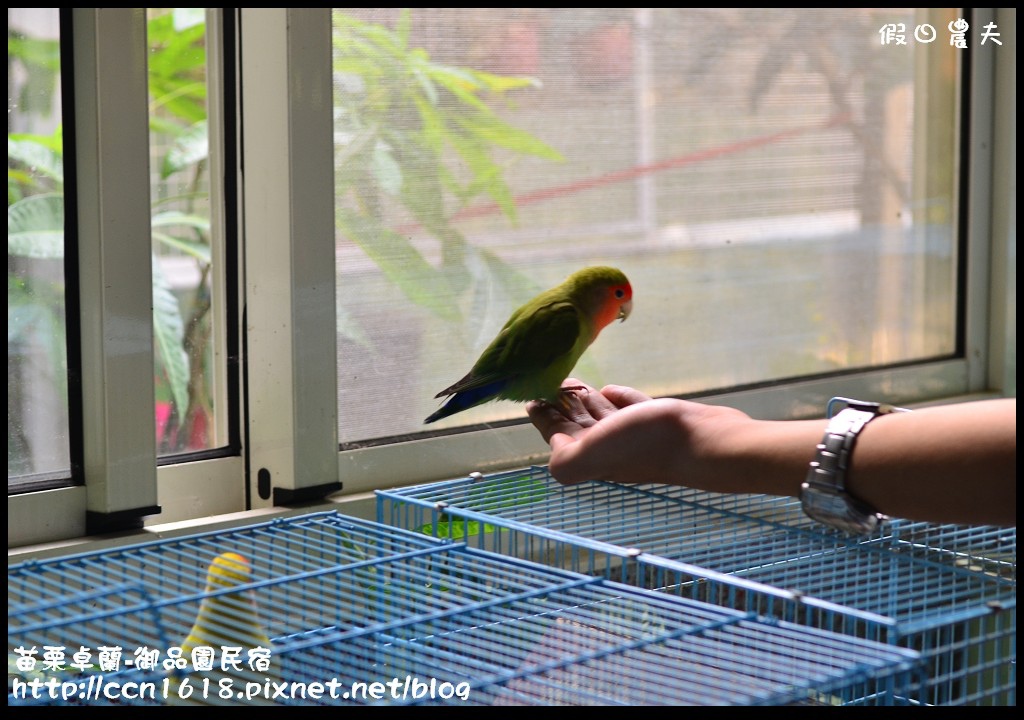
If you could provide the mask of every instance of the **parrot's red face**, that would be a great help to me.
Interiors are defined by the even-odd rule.
[[[632,311],[632,298],[633,292],[630,284],[626,282],[607,286],[603,290],[605,297],[596,318],[596,324],[599,331],[615,320],[624,321]]]

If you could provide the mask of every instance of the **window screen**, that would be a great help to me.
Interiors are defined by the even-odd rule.
[[[654,395],[691,394],[946,356],[956,352],[955,176],[960,48],[950,41],[954,9],[632,9],[628,8],[418,9],[406,12],[388,8],[334,10],[335,138],[339,336],[339,433],[342,444],[423,431],[422,420],[442,402],[433,396],[463,375],[517,305],[586,264],[619,266],[633,282],[635,307],[629,321],[606,328],[573,372],[595,386],[610,382],[632,385]],[[455,415],[430,429],[525,418],[522,406],[499,401]],[[935,33],[930,43],[914,29],[926,26]]]

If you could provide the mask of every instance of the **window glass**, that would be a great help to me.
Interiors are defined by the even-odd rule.
[[[67,478],[70,474],[67,351],[65,329],[63,155],[60,82],[59,12],[57,8],[8,8],[8,112],[8,457],[9,491],[49,476]]]
[[[156,368],[156,429],[159,454],[164,455],[207,449],[217,441],[214,429],[214,393],[213,272],[209,139],[206,16],[206,8],[149,8],[147,25],[150,114],[154,296],[154,329]]]
[[[960,48],[949,26],[961,15],[957,9],[872,8],[784,9],[364,9],[334,11],[335,149],[337,213],[339,436],[343,447],[427,430],[422,420],[440,405],[434,394],[462,377],[517,305],[587,264],[615,264],[627,274],[635,291],[632,316],[605,329],[573,372],[591,384],[622,383],[656,395],[693,394],[951,356],[957,351],[956,140]],[[429,426],[431,430],[525,418],[523,408],[507,401],[476,407]]]

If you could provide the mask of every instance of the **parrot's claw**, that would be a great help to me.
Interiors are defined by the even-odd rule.
[[[589,388],[580,384],[575,386],[565,386],[560,388],[559,395],[559,410],[567,417],[573,417],[572,399],[578,399],[577,393],[589,393]]]

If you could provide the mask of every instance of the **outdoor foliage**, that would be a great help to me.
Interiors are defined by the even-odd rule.
[[[479,198],[489,199],[514,225],[517,210],[503,170],[518,157],[531,156],[558,162],[562,155],[539,139],[503,121],[495,110],[510,91],[532,86],[536,80],[448,66],[432,61],[425,50],[410,45],[410,14],[405,11],[394,29],[334,12],[334,73],[340,88],[335,105],[337,223],[340,234],[354,242],[409,299],[447,322],[479,324],[477,306],[493,298],[496,290],[520,301],[536,292],[535,284],[486,250],[472,247],[452,222],[457,213]],[[161,453],[203,448],[211,410],[205,368],[210,338],[209,276],[211,269],[209,199],[205,11],[201,8],[151,9],[148,24],[151,152],[155,181],[152,195],[153,309],[157,391],[157,429]],[[61,368],[66,357],[62,284],[10,269],[22,263],[63,261],[65,221],[62,127],[50,135],[8,133],[9,354],[31,340],[44,343],[53,368]],[[9,62],[23,65],[27,79],[21,111],[45,113],[37,98],[54,98],[60,69],[59,43],[9,34]],[[196,287],[174,292],[159,259],[168,255],[191,258],[201,277]],[[440,243],[440,262],[432,262],[394,223],[396,216],[419,226]],[[339,306],[339,332],[353,336],[361,335]],[[469,310],[461,311],[459,299],[467,299]]]

